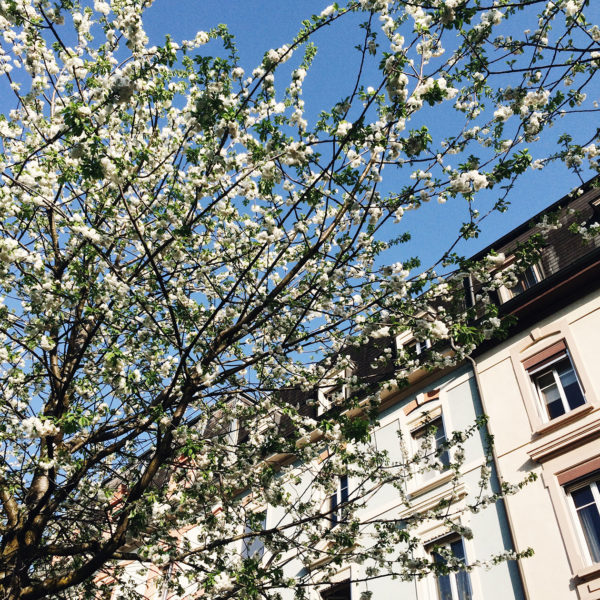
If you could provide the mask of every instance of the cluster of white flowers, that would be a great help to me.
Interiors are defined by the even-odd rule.
[[[550,96],[550,90],[539,90],[534,92],[528,92],[524,97],[521,102],[521,114],[524,115],[530,110],[536,108],[541,108],[547,104]]]
[[[110,12],[111,8],[109,3],[103,0],[94,0],[94,9],[98,12],[105,16],[107,16]]]
[[[271,49],[266,53],[265,57],[269,63],[276,64],[283,63],[290,59],[292,55],[292,50],[289,45],[284,45],[279,48],[275,49]]]
[[[9,264],[18,261],[26,259],[29,254],[26,249],[21,247],[17,239],[9,238],[0,239],[0,263]]]
[[[436,89],[440,91],[443,98],[446,99],[453,99],[458,93],[458,89],[453,87],[449,87],[445,78],[443,77],[436,79],[432,77],[428,77],[425,81],[420,82],[414,90],[407,103],[412,108],[416,110],[421,108],[423,105],[423,97]]]
[[[485,257],[485,262],[494,268],[498,268],[503,266],[506,261],[506,257],[504,253],[499,253],[495,254],[490,254]]]
[[[352,128],[352,123],[351,123],[347,121],[340,121],[337,126],[336,131],[336,135],[341,138],[346,136],[350,131]]]
[[[407,4],[405,8],[407,14],[408,14],[413,18],[414,22],[415,29],[420,30],[427,30],[433,21],[433,16],[430,14],[425,12],[421,6],[411,4]]]
[[[504,17],[504,13],[499,10],[494,8],[494,9],[488,11],[481,14],[481,21],[482,25],[488,26],[493,25],[499,25],[502,21]]]
[[[440,320],[436,319],[433,322],[429,324],[428,330],[428,334],[430,338],[437,339],[448,339],[450,332],[448,326]]]
[[[319,16],[322,18],[325,18],[331,16],[336,10],[335,6],[333,5],[329,5],[322,10]]]
[[[494,118],[501,121],[505,121],[513,115],[513,112],[511,108],[507,106],[499,106],[494,113]]]
[[[565,0],[563,6],[563,10],[564,8],[565,14],[569,17],[573,17],[580,11],[582,6],[583,0]]]
[[[474,191],[476,192],[489,186],[489,181],[486,175],[475,169],[462,173],[453,175],[451,179],[451,188],[453,192],[465,194]]]
[[[37,417],[29,417],[21,421],[21,428],[25,436],[29,438],[37,438],[57,435],[61,430],[48,419],[43,420]]]

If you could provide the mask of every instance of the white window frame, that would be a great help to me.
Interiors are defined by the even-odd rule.
[[[566,484],[564,488],[567,498],[571,515],[574,525],[580,547],[587,565],[591,565],[600,564],[600,561],[596,562],[594,561],[590,551],[576,506],[571,493],[585,487],[589,486],[597,509],[600,513],[600,473],[596,473],[573,485]]]
[[[527,271],[527,269],[531,269],[536,280],[534,284],[526,288],[522,291],[526,291],[538,284],[546,278],[540,259],[530,265],[523,271],[514,273],[515,277],[520,281],[522,281],[523,276]],[[524,292],[515,293],[515,288],[518,286],[509,287],[502,285],[498,289],[498,298],[501,305],[517,297]],[[506,259],[504,265],[496,272],[502,272],[511,267],[515,260],[515,256],[511,256]]]
[[[326,497],[324,504],[326,518],[329,523],[329,528],[332,529],[338,525],[340,521],[341,511],[340,506],[343,504],[347,504],[350,500],[350,482],[347,474],[344,474],[337,477],[336,488],[334,492]],[[344,487],[342,483],[345,478],[345,492],[346,500],[342,499],[344,495],[343,491]],[[335,496],[335,511],[333,507],[333,499]]]
[[[413,456],[419,452],[421,446],[415,437],[415,433],[434,421],[441,419],[445,440],[448,441],[448,422],[441,401],[439,398],[433,406],[429,406],[408,422],[407,425],[409,435],[411,455]],[[418,473],[416,469],[417,465],[412,465],[413,487],[417,490],[435,483],[438,478],[446,474],[449,469],[443,468],[437,471],[432,470],[424,473]],[[452,462],[452,456],[451,447],[446,450],[448,457],[448,461]]]
[[[347,383],[340,384],[335,383],[336,375],[330,375],[323,381],[323,385],[318,387],[316,396],[317,406],[317,416],[321,416],[329,410],[336,404],[336,400],[334,400],[334,396],[339,396],[345,400],[350,396],[350,385]],[[347,380],[354,373],[350,368],[339,372],[337,374]]]
[[[431,348],[432,344],[429,338],[422,340],[418,340],[415,338],[411,338],[402,344],[402,348],[405,352],[409,353],[409,347],[414,345],[415,351],[415,355],[419,356],[427,349]]]
[[[530,269],[535,279],[535,281],[532,285],[528,286],[522,291],[518,293],[515,293],[515,289],[517,286],[510,288],[506,288],[508,291],[511,299],[516,297],[525,291],[533,287],[545,279],[543,270],[541,265],[539,261],[530,265],[524,270],[515,274],[519,282],[526,281],[525,277],[528,270]]]
[[[256,556],[256,552],[251,555],[247,552],[249,548],[248,543],[250,540],[252,544],[257,538],[261,542],[262,550],[258,559],[259,563],[263,560],[266,553],[266,548],[263,540],[262,540],[257,536],[250,538],[242,538],[241,543],[240,556],[244,559],[249,558],[253,558]],[[244,533],[247,533],[248,523],[248,516],[251,514],[264,514],[263,524],[263,529],[267,528],[268,511],[266,506],[262,506],[251,510],[247,510],[247,514],[244,520]]]
[[[432,550],[434,546],[450,547],[453,542],[460,540],[463,549],[464,557],[464,564],[468,566],[469,564],[467,549],[467,545],[465,542],[465,538],[457,534],[446,536],[426,545],[426,553],[433,559],[433,555]],[[448,574],[452,596],[452,600],[459,600],[457,581],[456,580],[458,572],[452,572]],[[436,600],[440,600],[440,596],[438,580],[439,576],[434,574],[432,584],[433,596]],[[475,598],[474,584],[471,572],[465,571],[468,575],[471,598]]]
[[[569,362],[580,391],[584,399],[584,405],[588,403],[583,387],[569,351],[566,349],[555,358],[539,367],[534,367],[527,371],[533,388],[534,396],[537,400],[537,407],[541,418],[544,423],[549,423],[570,413],[578,408],[572,409],[569,405],[564,389],[556,370],[552,366],[566,358]],[[559,394],[564,411],[563,415],[553,418],[550,417],[540,388],[537,382],[538,375],[546,371],[551,371]]]

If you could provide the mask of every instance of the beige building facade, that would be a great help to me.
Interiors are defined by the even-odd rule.
[[[534,549],[533,557],[519,561],[527,599],[532,600],[600,600],[600,268],[597,237],[585,244],[567,229],[573,218],[588,220],[595,218],[597,190],[591,188],[575,200],[577,213],[564,209],[560,212],[563,227],[552,234],[531,281],[520,281],[521,289],[513,296],[498,294],[504,314],[515,314],[519,318],[512,335],[504,342],[481,350],[475,361],[475,375],[484,411],[489,416],[489,428],[494,437],[498,473],[502,481],[515,485],[533,473],[537,479],[506,499],[507,512],[516,550]],[[511,238],[502,240],[494,249],[506,254],[508,260],[516,238],[523,235],[518,233]],[[553,260],[555,270],[547,265]]]

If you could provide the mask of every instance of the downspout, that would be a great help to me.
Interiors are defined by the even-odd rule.
[[[486,413],[481,383],[476,361],[469,354],[467,358],[471,364],[476,388],[477,392],[484,414]],[[506,516],[510,541],[513,550],[517,551],[514,533],[514,525],[508,505],[502,497],[500,500],[503,512]],[[491,450],[496,483],[501,490],[501,485],[504,481],[501,471],[498,457],[496,452],[495,445],[492,444]],[[521,559],[517,559],[517,563],[519,579],[525,600],[530,600],[530,595],[526,583],[522,567]],[[493,439],[494,437],[488,421],[485,422],[485,433]]]

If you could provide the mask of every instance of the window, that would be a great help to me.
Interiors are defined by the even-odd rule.
[[[420,340],[413,339],[403,345],[404,351],[408,354],[409,358],[414,359],[421,355],[425,350],[431,347],[431,343],[430,339]]]
[[[439,600],[473,600],[470,576],[467,571],[453,571],[454,568],[458,567],[462,564],[467,565],[466,556],[463,541],[460,537],[451,537],[434,544],[429,549],[435,563],[441,566],[436,579],[437,590]]]
[[[264,554],[264,544],[258,535],[255,535],[244,538],[242,546],[242,558],[249,558],[260,559]],[[262,532],[266,526],[266,511],[255,513],[249,513],[246,518],[244,534]]]
[[[529,266],[523,271],[516,273],[517,282],[513,287],[509,288],[510,297],[514,297],[529,289],[544,279],[542,270],[540,264],[534,264]]]
[[[351,600],[351,585],[349,580],[341,582],[334,585],[321,592],[321,596],[322,600]]]
[[[565,414],[584,404],[585,400],[578,378],[567,351],[565,349],[528,369],[539,402],[542,418],[546,421],[552,420]]]
[[[446,436],[442,417],[441,415],[436,418],[427,421],[416,429],[412,431],[412,436],[419,450],[426,453],[429,457],[433,452],[437,460],[441,466],[440,470],[429,469],[420,474],[421,479],[424,481],[430,480],[438,475],[440,471],[446,470],[449,466],[450,462],[449,452],[444,446],[446,442]]]
[[[600,562],[600,491],[599,486],[600,478],[600,474],[596,473],[593,480],[588,480],[580,483],[567,489],[576,517],[576,524],[579,530],[580,535],[583,547],[586,548],[589,554],[589,562]]]
[[[328,517],[332,528],[343,518],[343,513],[340,512],[340,506],[345,505],[348,501],[349,497],[348,478],[346,474],[339,477],[337,489],[329,498]]]
[[[348,396],[348,387],[345,385],[337,385],[324,390],[319,390],[319,401],[318,414],[320,415],[325,413],[333,407],[342,404]]]
[[[531,288],[543,280],[545,276],[541,263],[535,263],[526,267],[523,271],[511,270],[509,278],[512,282],[502,286],[498,289],[497,294],[491,293],[492,301],[502,303],[507,302]],[[509,258],[505,264],[505,267],[510,266],[514,259]]]

